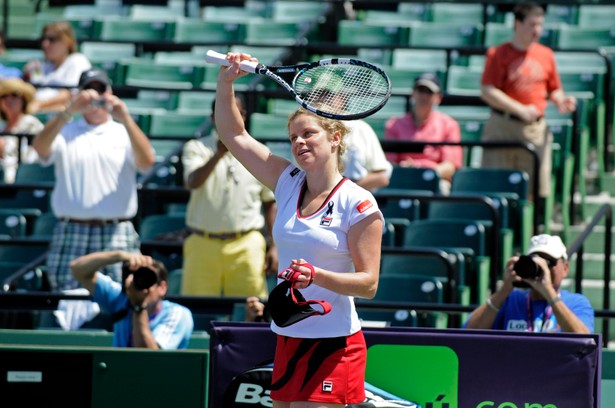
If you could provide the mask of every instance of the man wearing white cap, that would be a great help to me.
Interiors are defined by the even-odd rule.
[[[558,236],[543,234],[532,237],[527,255],[519,257],[515,256],[509,259],[504,274],[503,285],[487,301],[472,312],[465,324],[465,328],[506,330],[517,331],[591,333],[594,329],[594,312],[589,301],[584,295],[560,289],[562,281],[568,275],[569,265],[566,247]],[[514,287],[529,287],[531,290],[521,290]]]

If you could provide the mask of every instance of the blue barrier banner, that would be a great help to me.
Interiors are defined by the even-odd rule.
[[[365,328],[364,332],[368,348],[366,381],[399,397],[417,402],[424,408],[600,408],[601,350],[600,335],[551,334],[451,329],[401,328]],[[210,385],[210,407],[222,407],[223,394],[234,376],[273,358],[275,347],[275,334],[270,331],[268,324],[228,322],[214,322],[211,334]]]

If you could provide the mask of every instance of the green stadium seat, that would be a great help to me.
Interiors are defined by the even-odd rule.
[[[482,74],[482,69],[474,69],[469,67],[457,66],[450,66],[448,70],[446,82],[446,89],[447,93],[455,95],[479,96],[481,91],[481,87],[480,83]]]
[[[297,23],[301,22],[318,20],[326,14],[329,9],[328,3],[316,1],[302,1],[300,2],[292,1],[277,0],[272,2],[270,11],[273,21],[280,22],[292,22]]]
[[[230,43],[243,42],[245,38],[245,23],[235,22],[205,21],[201,19],[193,18],[188,19],[179,19],[176,23],[173,39],[176,43],[194,43],[211,42]]]
[[[124,65],[120,62],[126,59],[131,59],[135,58],[136,52],[136,45],[128,43],[94,42],[83,41],[80,46],[80,52],[84,54],[90,61],[93,65],[105,71],[111,79],[113,86],[124,85]]]
[[[98,39],[105,41],[134,42],[164,42],[172,40],[175,30],[175,23],[166,21],[142,21],[136,20],[126,17],[105,17],[99,24],[98,31],[99,29]]]
[[[435,49],[416,49],[398,48],[393,50],[392,55],[392,66],[397,68],[417,70],[422,72],[429,71],[446,71],[447,67],[447,54],[445,50]]]
[[[387,66],[391,65],[391,60],[392,50],[379,48],[358,48],[357,51],[356,58],[376,65],[383,66]]]
[[[171,138],[188,139],[194,137],[199,129],[203,124],[207,117],[201,114],[188,114],[173,112],[166,112],[164,113],[153,113],[150,118],[150,123],[149,134],[150,138]]]
[[[36,26],[36,15],[33,13],[29,15],[11,15],[7,23],[6,31],[7,39],[13,40],[14,39],[31,39],[29,40],[39,39],[41,35],[40,31],[36,31],[32,28]]]
[[[443,303],[443,296],[444,290],[442,282],[432,277],[426,276],[402,274],[389,274],[380,276],[378,290],[372,301],[382,301],[418,303]],[[360,319],[370,321],[383,321],[392,326],[413,326],[446,328],[448,324],[447,314],[439,312],[424,312],[418,313],[412,310],[387,310],[361,309],[359,304],[358,311]]]
[[[381,189],[380,191],[394,190],[402,190],[435,194],[440,193],[439,185],[440,179],[437,173],[433,169],[416,167],[406,167],[394,166],[390,179],[389,185]]]
[[[263,21],[248,21],[246,25],[245,43],[252,45],[256,44],[273,45],[292,45],[301,40],[299,36],[304,28],[304,24],[289,22],[277,22],[269,20]]]
[[[19,212],[19,210],[4,209],[0,209],[0,236],[2,239],[21,238],[26,236],[26,219],[24,215]]]
[[[482,33],[484,29],[481,23],[474,25],[470,23],[466,24],[432,23],[430,22],[413,23],[410,29],[409,41],[406,43],[412,47],[445,48],[457,47],[461,48],[466,47],[477,47],[482,45]]]
[[[44,213],[37,217],[34,221],[33,231],[31,235],[29,235],[30,238],[45,239],[51,239],[53,234],[53,230],[57,222],[57,219],[53,213],[54,212],[49,211]]]
[[[261,138],[274,138],[279,139],[282,141],[287,141],[289,140],[287,127],[288,115],[280,115],[256,112],[249,116],[249,133],[254,137],[258,139]]]
[[[357,20],[361,21],[368,24],[381,25],[395,25],[403,27],[409,25],[413,22],[426,21],[426,13],[419,13],[415,14],[407,13],[402,13],[393,11],[379,10],[362,10],[357,13]]]
[[[366,24],[359,21],[345,20],[341,20],[338,25],[338,41],[339,45],[358,46],[362,47],[367,46],[376,46],[399,45],[407,43],[408,33],[408,28],[391,24],[384,25]]]
[[[548,25],[557,24],[564,24],[575,25],[578,23],[579,7],[573,4],[549,4],[546,10],[545,15],[544,23]]]
[[[266,7],[258,8],[254,7],[214,6],[206,6],[202,8],[202,17],[204,21],[219,22],[235,22],[239,23],[266,18],[269,11]]]
[[[598,5],[580,4],[578,7],[578,26],[590,28],[602,28],[612,30],[615,19],[615,5]]]
[[[413,221],[405,231],[404,242],[404,248],[410,248],[415,247],[440,249],[455,256],[464,261],[465,282],[470,289],[470,302],[480,303],[484,302],[488,291],[491,268],[491,260],[486,241],[487,239],[484,225],[478,222],[470,220],[448,219],[424,219]]]
[[[188,91],[181,91],[178,93],[177,108],[177,112],[182,113],[199,114],[205,117],[210,115],[213,113],[211,109],[212,103],[215,99],[215,92],[210,92],[198,91],[194,92]]]
[[[425,3],[403,2],[399,2],[397,9],[397,13],[404,16],[406,19],[414,21],[428,21],[430,17],[430,8],[429,4]]]
[[[128,17],[134,20],[157,21],[174,20],[185,16],[184,6],[181,4],[169,2],[167,6],[161,6],[142,4],[135,4],[129,7],[128,13]]]
[[[125,85],[137,87],[162,88],[177,90],[182,89],[192,89],[198,78],[202,75],[203,67],[192,65],[178,64],[168,64],[154,63],[150,60],[139,58],[126,62]]]
[[[53,171],[53,167],[47,167],[35,162],[36,163],[23,163],[18,166],[15,177],[15,184],[42,184],[53,185],[55,181],[55,172]]]
[[[487,240],[486,241],[487,251],[490,255],[494,253],[493,236],[493,215],[488,207],[482,203],[472,202],[434,201],[429,203],[427,219],[451,219],[472,220],[483,224],[485,228]],[[507,261],[513,254],[514,246],[514,231],[508,226],[509,218],[509,211],[508,200],[503,197],[493,197],[492,200],[497,212],[499,219],[499,234],[500,246],[498,247],[501,264],[500,266],[503,271]]]
[[[615,34],[614,30],[607,28],[603,28],[591,26],[574,26],[562,25],[558,30],[557,37],[556,48],[562,50],[570,49],[575,50],[581,49],[588,50],[596,50],[601,47],[615,46]]]
[[[168,284],[167,295],[175,296],[176,295],[180,295],[182,278],[182,274],[183,270],[181,269],[176,269],[169,271],[168,280]]]
[[[381,254],[381,261],[380,276],[393,274],[394,275],[411,275],[428,276],[438,279],[444,286],[444,301],[448,303],[469,304],[469,289],[466,285],[463,267],[457,258],[452,256],[440,256],[440,251],[420,251],[409,249],[392,251],[384,247]]]
[[[527,173],[512,169],[486,168],[472,168],[464,167],[456,170],[451,183],[451,194],[477,194],[492,197],[502,197],[507,199],[509,204],[509,218],[508,225],[514,230],[514,247],[522,252],[526,250],[533,232],[534,208],[533,203],[528,200],[529,194],[529,179]]]
[[[438,23],[453,24],[461,23],[475,25],[483,23],[483,4],[479,3],[444,3],[436,2],[431,4],[430,10],[431,9],[429,21]]]

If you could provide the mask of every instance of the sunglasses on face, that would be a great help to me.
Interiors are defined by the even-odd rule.
[[[85,90],[87,90],[91,89],[96,91],[97,93],[102,94],[106,92],[107,88],[107,86],[103,84],[99,83],[93,83],[86,85],[82,88]]]
[[[16,98],[20,98],[21,96],[20,94],[16,93],[12,92],[14,93],[3,94],[5,95],[0,96],[1,100],[2,99],[10,97]]]
[[[51,43],[54,43],[60,41],[60,37],[56,35],[57,36],[51,35],[46,35],[41,38],[41,42],[48,41]]]

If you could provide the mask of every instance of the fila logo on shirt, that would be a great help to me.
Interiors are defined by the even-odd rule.
[[[322,217],[320,223],[321,226],[330,226],[333,219],[332,217],[334,204],[332,201],[328,202],[328,206],[327,210],[323,216]]]
[[[322,392],[332,393],[333,391],[333,381],[327,380],[326,380],[322,382]]]

